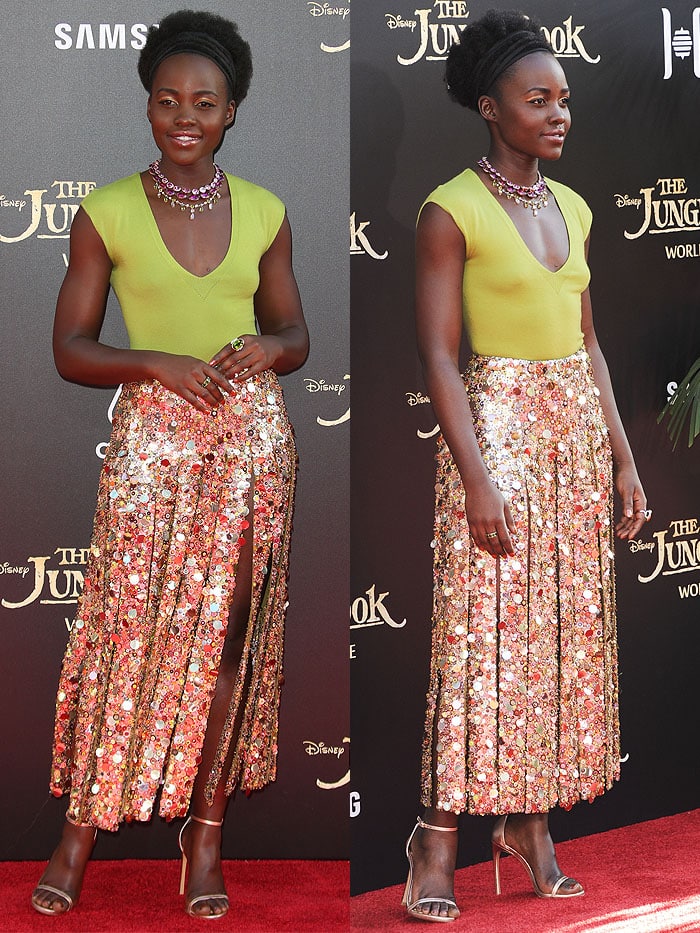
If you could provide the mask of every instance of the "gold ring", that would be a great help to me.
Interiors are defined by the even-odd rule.
[[[243,349],[245,345],[245,340],[240,336],[230,341],[230,344],[233,350],[237,352]]]
[[[494,532],[486,533],[486,538],[493,538],[498,537],[498,532],[496,531],[492,531]]]
[[[210,384],[211,380],[211,377],[207,374],[201,384],[201,388],[205,388]]]

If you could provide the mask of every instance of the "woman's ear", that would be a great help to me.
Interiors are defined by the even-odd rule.
[[[236,108],[236,104],[233,100],[228,103],[225,122],[225,127],[230,127],[235,122]]]
[[[480,114],[484,119],[491,121],[495,121],[497,118],[495,103],[494,99],[483,94],[483,96],[479,98],[477,106]]]

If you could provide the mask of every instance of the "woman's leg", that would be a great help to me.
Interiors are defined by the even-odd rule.
[[[92,826],[76,825],[66,820],[60,842],[54,851],[46,868],[32,897],[33,904],[55,913],[62,913],[68,910],[71,904],[66,898],[47,890],[38,890],[43,884],[67,893],[73,904],[77,902],[82,885],[85,868],[94,847],[95,831]]]
[[[563,873],[557,862],[554,846],[548,829],[548,812],[539,814],[512,814],[507,817],[505,829],[505,837],[507,844],[516,850],[529,864],[539,888],[544,892],[550,892]],[[573,879],[569,878],[559,887],[562,894],[572,894],[583,891],[582,885]]]
[[[456,863],[458,839],[458,832],[442,832],[418,827],[411,841],[410,850],[413,862],[413,883],[410,900],[414,902],[421,898],[436,897],[435,902],[427,902],[417,907],[415,911],[434,916],[459,917],[459,910],[437,899],[454,900],[454,878]],[[435,826],[451,828],[457,826],[457,814],[430,807],[426,807],[422,818],[425,823]]]
[[[245,642],[251,606],[252,574],[252,521],[244,533],[245,544],[241,546],[236,576],[236,584],[229,614],[228,626],[214,695],[209,714],[200,763],[191,798],[190,811],[196,817],[216,822],[223,821],[229,799],[225,793],[226,780],[232,761],[244,705],[242,701],[231,738],[229,751],[211,805],[205,799],[205,789],[215,758],[228,713]],[[186,896],[188,900],[204,895],[225,893],[220,857],[221,839],[221,828],[193,821],[188,824],[183,835],[183,844],[189,864],[189,875]],[[225,913],[227,908],[221,899],[199,901],[193,908],[193,912],[202,916]]]

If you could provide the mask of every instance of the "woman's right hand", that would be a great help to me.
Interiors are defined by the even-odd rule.
[[[228,380],[213,366],[197,358],[166,353],[159,353],[153,367],[153,377],[166,388],[176,393],[201,412],[209,413],[217,407],[232,390]]]
[[[477,546],[492,556],[499,557],[514,556],[514,549],[511,536],[515,533],[516,528],[510,508],[504,497],[491,480],[487,479],[475,486],[471,484],[465,488],[465,503],[468,523],[472,539]]]
[[[504,557],[515,553],[511,537],[516,530],[509,506],[490,478],[477,442],[469,400],[460,372],[460,351],[463,334],[462,288],[467,245],[463,234],[450,214],[434,203],[427,203],[422,210],[417,227],[416,256],[416,320],[418,343],[426,384],[441,431],[463,480],[466,512],[471,537],[478,548],[495,557]]]

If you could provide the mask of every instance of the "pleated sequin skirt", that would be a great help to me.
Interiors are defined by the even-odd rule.
[[[206,791],[209,799],[222,779],[228,789],[256,790],[275,778],[288,556],[296,465],[294,440],[277,377],[269,370],[238,385],[214,415],[200,413],[178,396],[154,382],[126,384],[116,407],[112,435],[103,467],[85,583],[63,663],[57,698],[51,788],[56,797],[70,791],[69,814],[75,819],[114,831],[122,820],[149,820],[159,797],[159,815],[172,819],[187,812],[218,672],[243,534],[253,524],[253,584],[250,620],[228,715]],[[230,773],[222,772],[237,717],[241,720]]]
[[[591,800],[605,791],[619,776],[619,736],[612,500],[612,469],[609,438],[586,351],[562,359],[535,361],[473,356],[465,380],[478,443],[489,474],[508,502],[517,525],[514,557],[495,559],[475,547],[470,538],[461,478],[443,439],[439,441],[437,459],[431,671],[422,759],[422,803],[458,813],[489,814],[546,812],[556,805],[568,808],[581,799]]]

